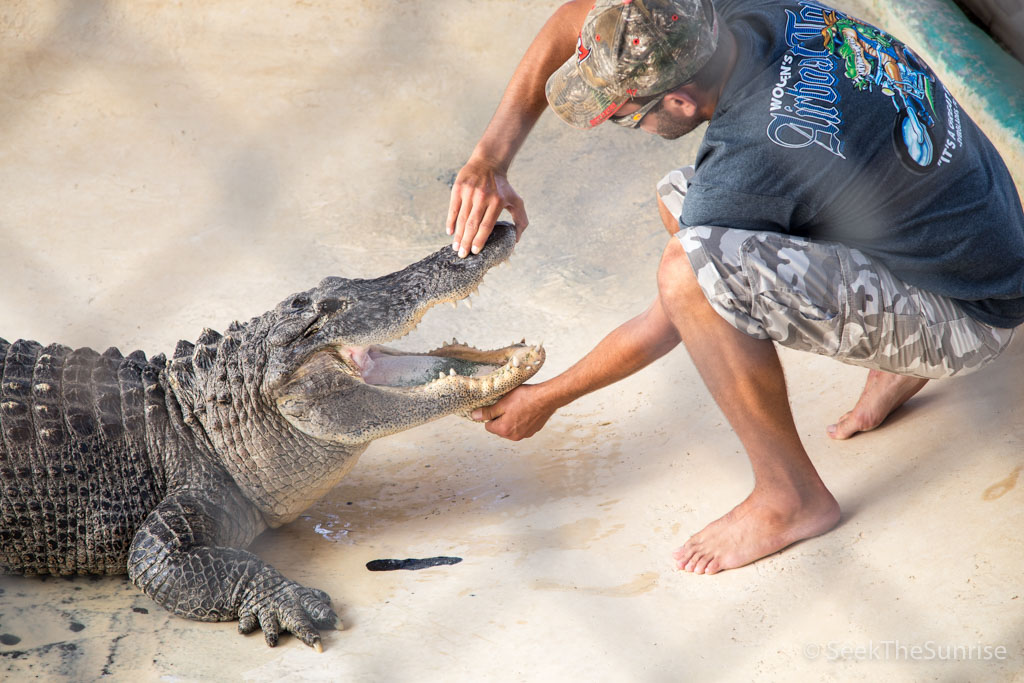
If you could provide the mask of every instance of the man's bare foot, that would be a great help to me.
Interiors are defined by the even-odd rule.
[[[830,437],[837,440],[846,439],[859,432],[871,430],[877,427],[895,410],[924,387],[928,380],[894,374],[877,370],[870,370],[865,387],[853,410],[843,415],[836,424],[829,425],[826,430]]]
[[[737,507],[693,536],[680,548],[673,553],[678,569],[698,574],[713,574],[723,570],[740,567],[771,554],[798,541],[819,535],[833,528],[840,518],[839,505],[823,485],[811,496],[798,497],[773,496],[755,491]]]

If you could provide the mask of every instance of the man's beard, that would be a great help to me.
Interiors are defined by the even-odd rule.
[[[655,133],[664,139],[673,140],[683,136],[693,131],[700,124],[689,119],[680,120],[666,114],[656,120]]]
[[[653,117],[655,125],[653,133],[665,139],[673,140],[683,136],[693,131],[700,123],[689,118],[683,119],[676,118],[667,112],[664,105],[665,101],[663,100],[647,115]]]

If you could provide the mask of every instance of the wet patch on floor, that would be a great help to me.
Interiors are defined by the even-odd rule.
[[[655,572],[646,572],[638,576],[632,581],[622,585],[606,587],[595,587],[567,585],[545,580],[534,580],[532,587],[536,590],[548,591],[577,592],[594,596],[619,598],[634,597],[648,592],[657,587],[659,574]]]
[[[1008,477],[988,487],[983,494],[983,500],[988,501],[993,501],[1000,498],[1011,490],[1016,486],[1019,476],[1022,470],[1022,466],[1017,466]]]

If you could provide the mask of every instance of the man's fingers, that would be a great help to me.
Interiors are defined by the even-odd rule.
[[[509,432],[504,420],[499,418],[488,421],[484,426],[487,431],[498,436],[515,441],[519,441],[519,437],[513,437]]]
[[[468,218],[465,223],[465,227],[460,241],[459,254],[461,258],[469,254],[474,240],[482,231],[485,242],[490,232],[490,228],[485,228],[483,221],[485,217],[488,206],[479,198],[475,198],[476,200]]]
[[[529,224],[529,222],[523,200],[517,197],[516,201],[511,204],[509,208],[516,230],[517,242]]]
[[[461,194],[453,188],[451,196],[450,203],[446,220],[446,233],[451,236],[455,234],[456,221],[462,202]]]
[[[508,209],[517,228],[517,240],[529,222],[527,217],[522,199],[509,184],[504,174],[487,163],[475,162],[471,160],[460,170],[453,185],[445,225],[446,231],[453,238],[452,247],[463,257],[482,250],[503,210]]]
[[[490,406],[485,406],[472,411],[471,418],[476,421],[487,421],[495,419],[503,413],[495,404]]]
[[[455,229],[453,237],[453,249],[458,251],[462,243],[462,241],[472,210],[472,202],[467,198],[461,202],[455,224]]]
[[[482,250],[502,210],[500,205],[495,203],[488,208],[482,219],[481,226],[471,244],[472,253],[477,254]]]
[[[468,254],[469,247],[476,232],[483,209],[481,208],[479,198],[476,196],[477,192],[471,192],[468,196],[464,197],[460,209],[453,242],[453,248],[462,256]]]

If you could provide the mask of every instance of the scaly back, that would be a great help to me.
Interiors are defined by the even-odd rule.
[[[116,348],[101,354],[87,348],[73,350],[61,345],[42,346],[36,342],[21,340],[10,343],[0,338],[0,568],[1,572],[30,574],[121,573],[126,571],[127,551],[135,529],[163,496],[166,479],[160,459],[149,457],[146,420],[158,421],[167,414],[166,396],[158,380],[162,357],[150,363],[139,350],[125,358]]]

